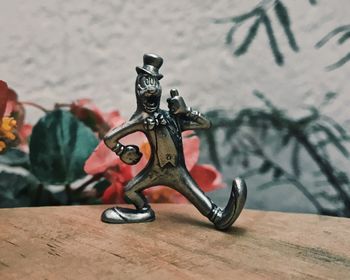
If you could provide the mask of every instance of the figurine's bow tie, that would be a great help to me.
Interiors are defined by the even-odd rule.
[[[151,117],[147,117],[144,121],[144,126],[146,130],[152,130],[156,127],[160,125],[166,125],[167,123],[164,117],[161,113],[156,113]]]

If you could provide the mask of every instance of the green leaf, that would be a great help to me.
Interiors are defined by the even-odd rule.
[[[319,107],[327,106],[328,105],[336,99],[337,95],[337,93],[335,92],[330,91],[326,93]]]
[[[280,65],[280,66],[284,64],[284,58],[282,54],[279,49],[270,20],[266,14],[264,13],[261,18],[265,26],[266,31],[269,41],[271,49],[275,59],[276,64]]]
[[[350,31],[347,32],[341,36],[338,40],[338,44],[342,44],[350,38]]]
[[[233,35],[236,30],[237,26],[235,25],[233,25],[229,30],[226,36],[226,44],[231,45],[233,42]]]
[[[291,25],[290,20],[287,9],[283,4],[282,2],[278,1],[277,1],[274,7],[277,17],[282,26],[285,33],[288,39],[288,42],[290,46],[293,50],[297,52],[299,48],[297,44],[293,33],[291,29]]]
[[[247,35],[243,42],[242,43],[237,49],[234,53],[237,56],[239,56],[243,54],[247,51],[253,40],[256,36],[258,29],[260,25],[260,19],[258,18],[250,28],[248,31]]]
[[[90,129],[74,117],[70,112],[61,110],[56,110],[49,113],[41,119],[33,128],[30,144],[30,157],[31,169],[33,173],[41,182],[49,184],[69,184],[86,175],[83,169],[84,163],[97,145],[98,141],[96,137]]]
[[[323,37],[320,41],[316,43],[315,47],[317,48],[321,48],[323,46],[331,39],[338,34],[345,31],[350,31],[350,25],[344,25],[336,28]]]
[[[349,60],[350,62],[350,51],[349,53],[333,64],[326,67],[327,72],[328,71],[331,71],[341,67],[347,63]]]
[[[317,0],[309,0],[309,3],[312,5],[316,5],[317,4]]]
[[[9,148],[5,153],[0,155],[0,164],[2,164],[14,167],[18,167],[29,168],[29,159],[28,154],[18,149],[13,148]]]
[[[36,188],[36,182],[29,177],[17,174],[5,172],[0,172],[0,208],[19,207],[26,207],[31,206],[33,194]]]

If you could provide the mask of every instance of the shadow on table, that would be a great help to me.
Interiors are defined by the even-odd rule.
[[[174,223],[186,223],[197,226],[207,228],[211,230],[215,230],[215,229],[214,225],[209,222],[203,221],[189,216],[178,214],[174,214],[169,217],[170,219],[174,221]],[[237,236],[241,236],[245,235],[246,231],[247,231],[246,228],[240,227],[233,225],[232,227],[225,231],[220,231],[226,234],[236,235]]]

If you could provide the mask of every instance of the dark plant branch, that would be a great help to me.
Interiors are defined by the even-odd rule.
[[[308,107],[309,113],[304,117],[297,119],[290,118],[285,111],[277,107],[261,92],[255,91],[254,95],[264,103],[266,109],[258,108],[245,108],[232,117],[225,116],[223,112],[213,111],[209,112],[213,121],[213,128],[211,138],[215,139],[215,133],[221,130],[225,133],[224,141],[230,144],[229,154],[230,162],[241,160],[242,167],[248,170],[242,175],[249,176],[271,172],[274,178],[266,185],[279,185],[275,181],[286,179],[300,190],[310,200],[320,213],[350,217],[350,182],[344,171],[339,170],[332,162],[327,150],[327,146],[337,149],[347,160],[350,155],[345,143],[349,142],[350,136],[344,127],[331,118],[322,114],[316,107]],[[335,212],[324,207],[301,182],[301,175],[304,171],[300,166],[300,152],[310,157],[333,190],[342,206]],[[274,147],[274,154],[278,154],[280,149],[286,149],[290,143],[294,143],[291,149],[287,149],[290,153],[290,172],[278,164],[273,158],[268,158],[261,147]],[[257,169],[249,166],[249,156],[259,157],[264,163]],[[319,108],[323,107],[337,95],[333,93],[327,93]],[[281,148],[276,150],[276,138]],[[217,143],[212,142],[209,147],[216,147]],[[213,154],[217,155],[216,152],[210,155],[213,159]]]
[[[326,69],[327,71],[331,71],[341,67],[347,63],[349,60],[350,62],[350,53],[347,54],[347,55],[343,57],[339,60],[333,64],[330,65],[326,67]]]
[[[350,25],[345,25],[336,28],[324,36],[320,41],[316,43],[315,47],[317,48],[321,48],[322,47],[330,40],[335,36],[345,31],[350,31]]]
[[[288,40],[288,42],[290,46],[295,52],[299,51],[299,48],[296,41],[293,33],[291,29],[291,24],[287,9],[283,4],[281,1],[276,1],[276,2],[275,6],[274,6],[277,17],[285,33]]]
[[[345,33],[338,39],[338,44],[342,44],[347,41],[350,37],[350,31],[349,31]]]
[[[309,3],[312,5],[316,5],[317,4],[317,0],[309,0]]]
[[[273,53],[275,60],[276,63],[281,66],[284,62],[284,59],[282,54],[279,49],[274,33],[270,20],[266,14],[264,14],[261,19],[263,23],[265,26],[267,37],[268,37],[272,53]]]
[[[290,48],[295,52],[300,51],[291,27],[291,21],[286,7],[281,0],[271,0],[269,1],[261,1],[259,5],[252,9],[251,11],[238,16],[214,20],[215,23],[233,23],[233,24],[226,35],[226,44],[233,45],[233,38],[236,30],[244,24],[253,20],[253,22],[248,29],[245,37],[241,43],[237,47],[234,51],[234,56],[240,56],[246,53],[256,37],[261,24],[265,26],[266,33],[273,56],[277,65],[284,65],[284,58],[277,41],[270,17],[268,14],[270,8],[273,7],[276,16],[287,38]]]
[[[341,33],[343,33],[343,34],[338,40],[338,44],[342,44],[350,38],[350,25],[344,25],[336,28],[324,36],[320,41],[316,43],[315,47],[317,48],[321,48],[322,47],[333,38],[337,35]],[[326,67],[327,72],[328,71],[332,71],[336,69],[341,67],[350,61],[350,52],[336,62]]]
[[[263,164],[260,168],[260,173],[265,173],[273,169],[273,180],[272,180],[257,187],[262,189],[273,186],[282,184],[291,183],[310,201],[319,213],[323,213],[324,211],[323,207],[317,200],[299,180],[294,176],[288,172],[280,165],[265,154],[260,146],[257,141],[250,137],[250,143],[254,146],[255,150],[254,154],[263,160]]]

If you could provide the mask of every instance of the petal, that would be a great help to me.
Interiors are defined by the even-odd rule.
[[[103,115],[103,113],[99,110],[97,106],[94,105],[90,99],[79,99],[71,104],[70,109],[71,113],[73,114],[81,121],[86,125],[92,129],[93,131],[98,132],[101,137],[109,130],[109,126],[108,125],[105,121]]]
[[[98,120],[100,122],[104,120],[103,118],[103,114],[95,104],[90,99],[86,98],[84,99],[79,99],[72,103],[71,108],[72,112],[79,118],[85,119],[83,118],[87,117],[88,112],[93,112],[95,116]]]
[[[105,120],[111,129],[112,128],[119,126],[126,121],[121,117],[119,111],[113,111],[103,115]]]
[[[18,132],[18,134],[20,141],[19,148],[24,151],[27,152],[29,151],[28,145],[28,141],[30,136],[31,135],[33,126],[29,124],[23,124],[20,128]]]
[[[204,164],[202,165],[196,165],[191,169],[190,173],[191,175],[204,192],[209,192],[219,188],[222,188],[224,185],[222,181],[222,176],[220,172],[213,166],[208,164]]]
[[[131,180],[133,176],[132,175],[131,168],[129,165],[122,163],[121,163],[114,167],[109,168],[104,172],[104,176],[108,181],[112,182],[117,181],[123,184],[124,184]]]
[[[186,166],[188,170],[191,170],[198,161],[199,157],[199,151],[200,141],[198,136],[192,136],[190,137],[184,137],[183,140],[183,144],[185,160]]]
[[[1,119],[4,115],[6,109],[6,105],[8,100],[8,87],[6,83],[4,81],[0,80],[0,117]]]
[[[103,141],[100,141],[100,142],[94,151],[86,161],[84,167],[85,172],[92,175],[100,173],[102,173],[111,167],[116,166],[121,163],[120,159],[117,156],[117,155],[108,148]]]
[[[119,182],[113,182],[104,192],[102,196],[102,202],[105,204],[124,203],[125,203],[124,198],[124,192],[123,185]]]
[[[17,111],[17,115],[20,115],[15,118],[18,120],[20,118],[24,119],[24,109],[22,104],[19,104],[18,100],[18,96],[16,92],[13,89],[9,88],[8,89],[8,98],[4,115],[6,116],[10,116],[10,115],[13,111]],[[22,121],[23,123],[23,120]]]

